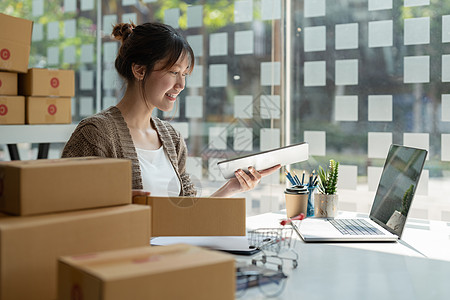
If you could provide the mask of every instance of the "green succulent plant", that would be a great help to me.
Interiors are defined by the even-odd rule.
[[[339,163],[332,159],[329,161],[329,165],[326,171],[321,167],[323,166],[319,166],[318,175],[319,180],[318,184],[318,188],[319,192],[323,194],[332,195],[336,194],[337,190],[338,175]]]
[[[405,216],[406,217],[413,198],[413,193],[414,185],[411,185],[405,193],[402,200],[402,207],[401,214]]]

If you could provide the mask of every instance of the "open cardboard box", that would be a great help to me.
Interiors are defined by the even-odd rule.
[[[19,299],[38,299],[53,300],[57,299],[57,260],[60,256],[71,255],[81,255],[86,253],[144,246],[149,245],[150,227],[150,211],[149,207],[131,204],[112,207],[44,215],[20,217],[0,214],[0,300]]]
[[[170,246],[144,247],[99,253],[93,253],[84,256],[66,257],[60,258],[58,266],[58,300],[85,299],[112,300],[135,299],[186,299],[205,300],[214,299],[219,300],[234,299],[235,293],[235,269],[233,256],[219,252],[186,245],[180,244]]]
[[[246,235],[246,222],[245,198],[227,198],[205,197],[166,197],[141,196],[133,198],[133,203],[138,204],[148,205],[152,207],[152,237],[161,236],[242,236]]]
[[[101,207],[131,203],[131,161],[124,159],[89,157],[81,158],[45,159],[40,160],[0,162],[0,211],[16,215],[29,215]]]

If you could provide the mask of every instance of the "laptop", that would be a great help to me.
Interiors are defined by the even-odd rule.
[[[415,191],[417,187],[427,154],[427,150],[397,145],[391,145],[384,166],[378,187],[375,196],[370,213],[369,218],[344,219],[312,218],[308,218],[301,221],[295,221],[291,223],[295,230],[305,242],[328,242],[351,241],[396,241],[401,237],[402,233]]]

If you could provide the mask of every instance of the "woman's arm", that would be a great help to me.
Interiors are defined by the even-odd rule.
[[[62,153],[62,157],[81,157],[92,156],[109,157],[105,150],[104,146],[105,142],[103,138],[101,138],[102,134],[101,134],[96,126],[92,125],[79,125],[72,134],[69,140],[66,144],[64,148]]]
[[[252,167],[248,168],[250,174],[245,173],[243,170],[237,170],[235,173],[235,177],[226,182],[221,188],[211,195],[211,197],[229,197],[237,193],[248,191],[253,189],[257,186],[260,181],[262,177],[269,175],[280,169],[281,165],[277,165],[270,168],[264,170],[258,171]]]

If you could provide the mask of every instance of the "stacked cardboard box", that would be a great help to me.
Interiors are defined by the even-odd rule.
[[[151,247],[149,243],[152,231],[152,226],[156,226],[155,233],[159,235],[245,235],[245,200],[241,198],[231,198],[147,197],[139,198],[145,205],[131,204],[131,161],[123,159],[88,157],[45,160],[0,162],[0,211],[14,215],[0,214],[0,299],[56,299],[59,293],[59,299],[142,299],[146,298],[163,299],[209,299],[213,293],[217,299],[233,299],[235,287],[234,258],[228,255],[185,245]],[[157,222],[153,223],[151,212],[154,208]],[[60,260],[58,273],[58,259],[62,256],[67,256]]]
[[[10,16],[0,13],[0,26],[2,29],[0,32],[0,69],[12,72],[26,73],[28,68],[28,64],[31,45],[32,25],[32,21],[27,20]]]
[[[124,159],[119,159],[92,157],[85,157],[81,158],[72,158],[0,162],[0,211],[11,214],[20,216],[41,214],[125,204],[131,204],[131,161]]]
[[[178,244],[170,246],[137,248],[97,253],[80,257],[64,257],[60,259],[58,266],[58,300],[83,299],[112,300],[135,299],[191,299],[202,300],[217,299],[230,300],[235,298],[235,272],[234,259],[231,255],[192,246]]]
[[[74,70],[57,70],[32,68],[25,74],[19,74],[19,94],[26,97],[26,124],[56,124],[71,123],[72,118],[71,109],[71,98],[75,95]]]
[[[0,30],[0,124],[25,124],[25,98],[22,96],[18,96],[18,73],[23,73],[27,72],[31,42],[32,28],[32,21],[13,17],[0,13],[0,26],[3,30]]]
[[[57,70],[33,68],[28,70],[29,55],[31,46],[32,21],[10,16],[0,13],[0,27],[4,29],[0,30],[0,124],[58,124],[71,123],[71,98],[75,95],[73,70]]]
[[[9,299],[57,299],[57,259],[64,255],[84,255],[85,253],[148,246],[151,232],[151,215],[149,207],[131,204],[131,161],[122,159],[88,158],[0,162],[0,211],[15,215],[0,214],[0,300]]]

